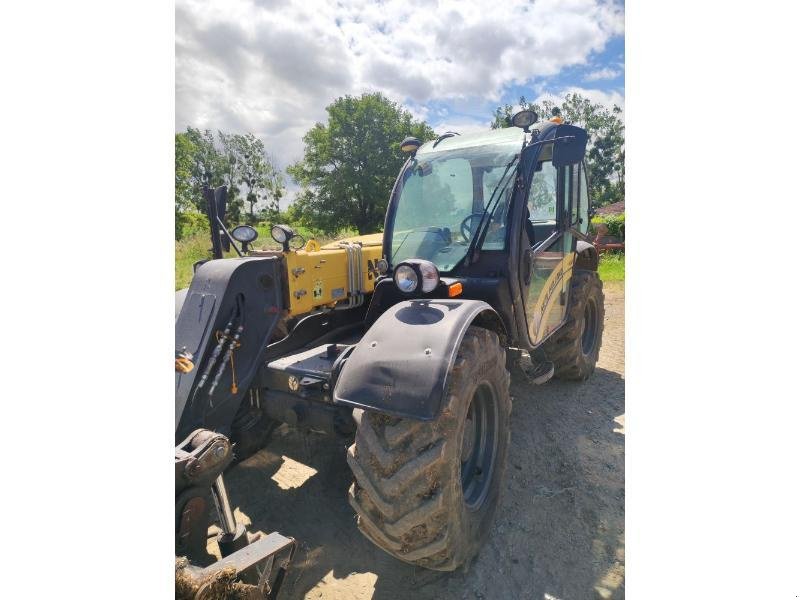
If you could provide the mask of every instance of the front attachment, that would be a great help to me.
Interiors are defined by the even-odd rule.
[[[234,597],[260,599],[276,597],[295,549],[295,540],[276,533],[265,535],[248,533],[244,526],[237,524],[229,501],[222,474],[233,458],[231,443],[225,435],[200,428],[175,447],[176,524],[176,598],[189,599]],[[207,552],[206,545],[211,518],[210,507],[214,505],[221,531],[216,539],[223,559],[214,562],[214,557]]]
[[[277,597],[295,550],[295,540],[276,533],[272,533],[253,541],[247,546],[205,568],[200,568],[189,565],[185,559],[176,559],[176,600],[208,600],[222,598],[240,598],[273,600]]]

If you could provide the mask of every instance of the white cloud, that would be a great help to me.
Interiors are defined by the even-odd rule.
[[[558,93],[548,93],[542,94],[533,101],[540,104],[543,100],[560,101],[567,94],[578,94],[587,98],[594,103],[598,103],[610,109],[616,105],[622,109],[622,116],[624,119],[624,97],[623,92],[618,90],[607,91],[571,86],[558,91]]]
[[[485,131],[491,126],[492,118],[478,119],[463,117],[446,117],[439,121],[435,121],[431,123],[435,133],[440,135],[448,131],[453,131],[461,134],[476,133],[481,131]]]
[[[425,0],[311,2],[296,0],[176,0],[176,130],[182,130],[188,125],[239,132],[250,131],[261,137],[282,168],[302,156],[302,137],[315,122],[326,120],[325,107],[338,96],[377,90],[404,104],[418,117],[430,118],[435,129],[480,127],[481,120],[447,116],[453,112],[481,115],[487,105],[497,104],[507,88],[557,74],[566,66],[588,64],[591,53],[600,52],[610,38],[624,32],[623,6],[612,0],[512,0],[490,7],[480,0],[440,0],[436,5]],[[446,103],[451,111],[436,115],[427,106],[429,102]],[[487,112],[485,122],[491,121],[491,110]]]
[[[614,79],[618,77],[622,74],[622,71],[620,70],[608,67],[603,68],[592,71],[586,75],[584,79],[587,81],[593,81]]]

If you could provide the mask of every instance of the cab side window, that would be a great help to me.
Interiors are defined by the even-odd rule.
[[[581,164],[576,164],[569,167],[571,184],[570,188],[569,199],[570,204],[569,221],[569,225],[577,229],[579,224],[580,218],[579,210],[580,204],[580,192]]]
[[[538,223],[555,222],[557,218],[557,169],[553,166],[551,161],[540,162],[540,169],[535,172],[532,180],[528,197],[528,208],[531,222]]]
[[[584,163],[579,163],[568,167],[569,175],[567,179],[570,183],[566,189],[569,206],[568,213],[570,226],[585,234],[588,232],[589,224],[588,205],[589,207],[588,184]]]
[[[582,162],[580,165],[580,174],[579,179],[580,183],[579,198],[579,204],[578,211],[579,221],[577,229],[583,234],[587,234],[589,229],[589,205],[588,182],[588,178],[585,171],[585,166]]]

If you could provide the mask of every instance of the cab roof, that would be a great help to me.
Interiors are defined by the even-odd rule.
[[[509,127],[500,129],[490,130],[441,138],[424,143],[417,151],[417,155],[476,147],[490,145],[498,145],[513,144],[521,149],[525,136],[523,130],[516,127]]]
[[[436,140],[429,141],[420,146],[416,153],[417,155],[445,151],[456,150],[489,145],[500,145],[511,144],[521,148],[526,134],[521,128],[515,127],[502,128],[465,134],[450,133],[448,137],[440,137]],[[553,121],[543,120],[531,125],[531,135],[535,138],[557,125]]]

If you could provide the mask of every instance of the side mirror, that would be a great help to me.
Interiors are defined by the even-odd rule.
[[[587,143],[587,134],[585,130],[581,128],[569,125],[559,125],[557,129],[553,146],[553,154],[552,163],[555,168],[579,163],[583,160]]]

